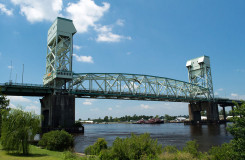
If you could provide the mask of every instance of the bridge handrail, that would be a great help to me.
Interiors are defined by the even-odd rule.
[[[40,84],[36,84],[24,83],[15,83],[8,82],[4,83],[0,83],[0,86],[17,86],[30,87],[34,87],[47,88],[51,88],[49,86],[45,86]]]

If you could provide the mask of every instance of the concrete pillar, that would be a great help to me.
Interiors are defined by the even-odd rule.
[[[203,110],[205,108],[207,115],[207,121],[212,122],[218,121],[219,120],[218,105],[217,103],[211,102],[203,102],[202,105]]]
[[[201,115],[200,110],[201,112],[200,105],[199,103],[191,103],[188,105],[189,109],[189,119],[190,121],[194,121],[194,123],[197,123],[197,121],[201,121]]]
[[[225,110],[225,106],[221,106],[223,107],[223,111],[224,121],[226,121],[226,115]]]
[[[41,104],[41,113],[43,117],[42,124],[42,128],[68,128],[73,127],[73,126],[75,123],[75,96],[73,95],[50,95],[44,97],[40,100]]]

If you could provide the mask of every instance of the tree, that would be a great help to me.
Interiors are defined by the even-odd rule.
[[[233,147],[236,159],[245,159],[245,102],[243,101],[241,105],[236,104],[237,107],[234,110],[234,114],[237,115],[241,115],[233,118],[232,117],[233,124],[228,127],[228,131],[232,134],[234,138],[231,142],[231,143]]]
[[[1,130],[2,126],[1,128],[2,124],[2,114],[8,110],[8,108],[7,108],[9,105],[9,101],[6,97],[6,96],[2,94],[1,90],[1,86],[0,88],[0,138],[1,136]]]
[[[105,116],[104,119],[105,122],[108,122],[109,121],[109,117],[107,116]]]
[[[24,112],[23,110],[17,109],[12,109],[8,112],[4,112],[2,116],[2,132],[1,143],[4,149],[8,151],[14,151],[18,153],[21,153],[25,155],[29,153],[29,145],[28,141],[33,139],[35,135],[36,135],[40,128],[40,116],[34,114],[30,112]]]
[[[201,116],[206,116],[206,111],[201,111]]]

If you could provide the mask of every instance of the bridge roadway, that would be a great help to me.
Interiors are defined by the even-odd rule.
[[[77,98],[87,98],[110,99],[137,100],[156,101],[186,102],[190,102],[213,101],[208,96],[208,90],[200,86],[186,82],[181,81],[162,77],[151,76],[147,75],[134,74],[112,73],[79,73],[81,74],[74,73],[72,82],[73,88],[69,93],[76,95]],[[2,83],[0,86],[3,94],[7,95],[20,96],[34,96],[43,97],[51,94],[55,91],[52,87],[40,85],[32,84],[10,83]],[[241,103],[240,101],[228,99],[219,98],[215,98],[214,101],[225,106],[231,106],[234,102]],[[62,90],[57,90],[56,88],[56,92],[62,93],[66,93],[68,91]]]

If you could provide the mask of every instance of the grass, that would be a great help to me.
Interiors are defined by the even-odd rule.
[[[3,150],[1,144],[0,146],[0,159],[3,160],[58,160],[62,159],[63,155],[63,152],[52,151],[44,149],[42,149],[38,147],[31,145],[30,148],[30,154],[26,156],[19,154],[13,153],[9,153]]]

